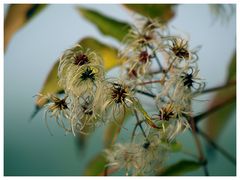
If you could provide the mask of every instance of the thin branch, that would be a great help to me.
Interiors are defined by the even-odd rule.
[[[104,176],[108,176],[108,166],[105,166],[103,174]]]
[[[136,132],[137,127],[143,122],[145,122],[143,120],[141,121],[136,123],[133,130],[131,138],[131,141],[132,143]]]
[[[147,73],[149,75],[153,75],[158,74],[163,72],[163,70],[162,70],[158,69],[160,70],[149,71],[151,72]]]
[[[190,124],[192,131],[193,136],[198,152],[199,156],[198,156],[200,163],[202,163],[205,175],[205,176],[209,176],[209,174],[207,166],[207,162],[204,155],[202,148],[202,146],[200,142],[200,140],[197,134],[196,128],[196,124],[193,118],[194,117],[190,117]]]
[[[233,157],[221,147],[212,140],[207,134],[202,131],[203,130],[198,129],[197,132],[199,134],[207,141],[207,144],[208,142],[210,146],[211,145],[214,149],[218,151],[233,164],[236,166],[236,159]]]
[[[132,90],[138,93],[142,94],[149,97],[154,98],[157,96],[154,94],[149,93],[141,90],[135,89]],[[114,85],[120,85],[122,84],[115,83],[111,83]]]
[[[232,81],[228,83],[220,86],[214,87],[207,89],[206,89],[200,92],[202,93],[198,94],[199,95],[206,94],[204,93],[209,93],[220,90],[227,88],[228,88],[235,85],[236,87],[236,81]]]
[[[156,80],[152,81],[148,81],[136,84],[139,85],[143,85],[157,83],[161,83],[163,81],[159,80]]]
[[[157,97],[155,96],[157,95],[153,94],[140,90],[136,89],[134,89],[134,91],[140,94],[153,98]]]
[[[139,123],[139,126],[142,132],[144,137],[147,139],[146,133],[145,132],[142,126],[141,121],[140,121],[136,110],[134,108],[134,112],[137,122],[138,125]]]
[[[205,112],[202,113],[194,117],[194,121],[197,123],[201,121],[200,120],[204,119],[206,117],[215,112],[221,108],[222,108],[229,104],[230,103],[232,103],[235,98],[236,100],[236,96],[233,96],[227,100],[220,103],[214,106],[210,109]]]
[[[203,166],[204,170],[205,176],[209,176],[209,172],[206,164],[205,162]]]
[[[201,161],[205,160],[204,159],[203,151],[202,150],[200,141],[196,133],[196,125],[192,117],[190,120],[191,131],[192,129],[191,133],[192,132],[195,143],[198,151],[199,156],[199,160]]]
[[[158,65],[161,70],[162,70],[163,66],[161,64],[160,60],[157,55],[156,52],[155,52],[153,47],[149,44],[146,46],[150,47],[148,48],[151,49],[154,57],[155,58]]]

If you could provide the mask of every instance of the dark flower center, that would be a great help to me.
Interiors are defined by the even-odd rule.
[[[171,110],[169,110],[165,108],[163,108],[159,113],[160,120],[162,120],[169,121],[170,119],[170,118],[174,117],[174,112]]]
[[[128,70],[128,76],[131,78],[135,78],[139,75],[137,75],[137,71],[134,69],[130,70],[129,68]]]
[[[144,149],[148,149],[149,145],[150,147],[150,142],[148,141],[144,143],[143,146]]]
[[[143,64],[147,63],[149,59],[149,55],[147,51],[142,51],[139,56],[139,61],[143,63]]]
[[[81,66],[85,64],[88,64],[89,62],[89,61],[88,57],[84,54],[80,53],[82,54],[79,54],[73,58],[75,59],[74,63],[76,65]]]
[[[193,87],[193,84],[194,82],[192,78],[193,78],[192,74],[186,74],[180,77],[184,78],[183,79],[184,86],[187,86],[189,88]]]
[[[145,45],[143,44],[148,44],[149,41],[153,39],[152,38],[150,35],[143,35],[141,40],[137,41],[140,43],[138,44]]]
[[[114,87],[113,85],[112,94],[112,99],[114,99],[116,103],[119,103],[124,102],[126,95],[126,90],[120,85],[115,85]]]
[[[53,111],[57,110],[61,110],[68,109],[67,102],[66,104],[67,95],[65,98],[61,99],[53,95],[52,94],[48,100],[49,101],[53,103],[54,104],[50,105],[48,109],[53,112]]]
[[[91,68],[90,70],[89,66],[86,70],[86,71],[83,72],[80,78],[84,81],[88,79],[92,80],[93,82],[95,79],[95,74]]]
[[[82,107],[84,114],[88,115],[92,115],[93,113],[93,111],[87,106],[89,105],[83,105]]]
[[[174,40],[173,45],[173,47],[171,49],[173,52],[178,58],[182,58],[189,59],[189,51],[187,50],[188,44],[187,40],[186,43],[184,40],[180,40],[180,42],[177,42],[177,40]]]
[[[177,49],[173,48],[173,51],[176,56],[180,58],[181,58],[189,59],[189,53],[186,49],[182,48],[175,48]]]

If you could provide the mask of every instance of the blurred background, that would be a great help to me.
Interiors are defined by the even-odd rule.
[[[79,143],[79,139],[70,134],[65,136],[63,130],[58,128],[52,122],[51,127],[54,136],[50,136],[43,120],[43,111],[39,112],[30,123],[29,119],[35,108],[35,96],[40,90],[49,72],[59,56],[68,48],[83,38],[89,36],[117,48],[121,45],[117,40],[108,36],[104,36],[94,25],[81,16],[76,7],[83,7],[91,9],[118,20],[130,23],[134,23],[134,13],[123,6],[119,4],[101,4],[61,5],[55,4],[46,6],[40,13],[31,19],[19,30],[14,34],[5,49],[4,60],[4,176],[27,175],[59,175],[65,175],[69,176],[76,175],[84,175],[86,167],[91,159],[101,151],[103,147],[102,139],[103,135],[103,129],[99,128],[92,135],[87,138],[84,145]],[[222,85],[226,82],[229,64],[236,47],[236,22],[235,5],[231,16],[228,20],[218,16],[211,11],[209,5],[178,5],[175,9],[175,15],[169,22],[169,27],[175,31],[190,37],[190,47],[202,46],[199,52],[199,67],[201,76],[205,79],[208,88]],[[236,108],[231,113],[221,132],[216,139],[216,142],[235,158],[236,156]],[[205,146],[205,151],[209,164],[208,164],[210,175],[236,175],[236,167],[218,152]],[[206,105],[213,97],[214,93],[199,97],[200,101],[194,102],[194,110],[196,114],[202,112],[207,109]],[[178,138],[183,145],[184,149],[195,152],[195,145],[189,132],[186,132]],[[171,164],[184,156],[182,154],[176,153],[169,157],[168,163]],[[202,168],[195,171],[189,172],[183,175],[204,175]],[[9,8],[9,4],[4,4],[4,16],[6,17]],[[111,70],[108,75],[116,75],[117,70]],[[122,139],[126,139],[125,135],[121,133],[118,142]],[[201,123],[202,129],[207,127]],[[202,140],[202,144],[206,145],[206,141]],[[113,174],[121,176],[121,172]]]

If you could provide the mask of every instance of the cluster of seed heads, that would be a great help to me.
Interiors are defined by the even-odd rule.
[[[119,52],[119,56],[123,62],[121,66],[121,73],[119,77],[111,78],[105,78],[104,61],[97,53],[78,44],[72,48],[65,51],[59,59],[59,66],[58,71],[59,85],[64,89],[65,97],[61,99],[55,95],[48,95],[44,96],[50,101],[46,106],[46,117],[54,117],[58,125],[67,132],[78,134],[86,134],[98,127],[117,120],[124,117],[127,111],[131,113],[132,117],[132,121],[135,126],[131,141],[121,144],[116,144],[106,151],[106,156],[109,162],[108,166],[115,166],[126,169],[126,173],[141,175],[148,174],[154,171],[153,165],[161,166],[165,156],[169,151],[169,145],[175,141],[175,137],[189,127],[188,118],[192,113],[191,103],[195,94],[199,92],[203,89],[205,84],[198,76],[199,71],[197,65],[198,56],[196,50],[190,48],[188,40],[180,36],[171,34],[169,28],[166,27],[157,20],[144,19],[142,24],[133,27],[123,42],[124,46]],[[144,99],[140,98],[139,94],[151,96],[152,100],[152,110],[147,109],[144,104]]]

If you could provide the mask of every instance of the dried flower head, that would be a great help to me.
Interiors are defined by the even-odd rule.
[[[174,110],[173,104],[172,103],[170,104],[166,104],[166,106],[161,108],[159,111],[159,115],[157,116],[159,116],[159,120],[168,121],[172,118],[174,118],[176,116]]]
[[[196,91],[200,91],[204,89],[205,85],[205,84],[202,80],[202,79],[198,77],[199,71],[200,70],[196,67],[188,67],[187,70],[180,75],[182,83],[183,83],[183,85],[189,89],[194,89]]]
[[[112,148],[105,151],[106,155],[106,157],[109,162],[108,166],[116,166],[121,169],[125,170],[126,175],[145,175],[152,174],[156,169],[156,165],[160,167],[165,156],[165,150],[161,145],[157,144],[153,141],[150,144],[148,141],[147,147],[145,147],[141,144],[131,143],[132,144],[125,143],[127,144],[117,144],[112,147]]]
[[[99,117],[94,111],[93,103],[94,99],[94,97],[92,96],[88,96],[84,97],[72,97],[73,101],[71,109],[71,114],[69,118],[71,122],[71,124],[72,132],[74,136],[77,134],[87,134],[92,131],[97,127],[99,126],[101,122]]]
[[[84,48],[78,44],[72,48],[65,51],[63,55],[59,59],[59,66],[58,70],[59,84],[64,90],[66,96],[62,99],[54,95],[45,96],[47,100],[45,116],[54,117],[58,125],[67,132],[71,132],[74,136],[77,134],[87,134],[98,127],[112,121],[117,124],[119,119],[124,120],[126,111],[132,112],[135,122],[131,139],[131,143],[115,144],[104,152],[108,161],[107,166],[115,166],[126,171],[126,175],[151,175],[160,169],[168,154],[170,145],[175,139],[177,135],[181,133],[186,129],[190,128],[188,121],[193,114],[192,107],[192,101],[195,95],[203,90],[205,84],[199,76],[199,70],[197,66],[197,51],[189,48],[189,41],[179,36],[172,36],[166,27],[161,24],[159,20],[142,18],[142,22],[138,26],[134,26],[124,40],[124,46],[118,54],[123,61],[121,68],[122,72],[120,79],[106,79],[105,75],[102,58],[93,51]],[[151,102],[156,108],[153,112],[145,109],[143,102],[138,99],[137,92],[153,98]],[[157,64],[157,73],[153,73]]]
[[[167,45],[164,45],[165,48],[164,48],[167,53],[169,54],[170,62],[171,63],[178,64],[182,61],[180,60],[185,60],[189,62],[194,63],[198,58],[197,53],[197,49],[193,50],[189,48],[189,44],[188,40],[178,36],[172,36],[174,37],[166,38]]]
[[[45,112],[44,114],[45,122],[50,134],[52,135],[48,123],[48,118],[52,118],[56,121],[57,125],[65,130],[65,132],[70,132],[71,130],[69,126],[69,119],[68,121],[69,113],[70,113],[68,105],[67,100],[68,97],[66,96],[62,99],[52,94],[46,95],[39,94],[38,96],[40,96],[46,99],[49,102],[45,105]]]
[[[66,77],[65,82],[65,91],[76,96],[80,96],[86,93],[91,94],[91,93],[94,94],[94,92],[96,89],[98,85],[102,81],[104,77],[103,70],[101,66],[95,66],[91,65],[93,66],[86,66],[82,67],[76,71],[70,71]]]
[[[65,90],[65,91],[73,94],[77,96],[79,96],[88,91],[91,92],[95,87],[104,77],[103,63],[101,57],[92,51],[91,52],[88,48],[87,50],[83,49],[79,44],[72,48],[73,49],[66,50],[62,57],[60,58],[60,62],[58,70],[59,83]]]
[[[170,49],[174,54],[177,58],[182,59],[188,60],[190,57],[190,53],[188,49],[188,41],[184,39],[180,38],[174,38],[172,41],[172,46],[171,44]]]
[[[95,103],[94,107],[98,107],[100,114],[103,114],[105,121],[112,120],[114,120],[120,117],[124,116],[127,109],[132,107],[135,100],[135,98],[132,91],[126,84],[121,81],[117,80],[116,81],[110,80],[112,81],[108,81],[102,82],[101,86],[98,89],[96,93]]]

